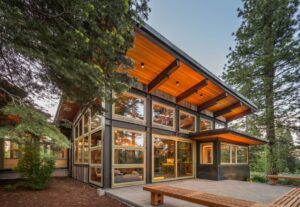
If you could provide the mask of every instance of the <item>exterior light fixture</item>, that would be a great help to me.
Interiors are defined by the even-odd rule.
[[[176,80],[176,86],[178,87],[180,85],[178,80],[177,82]]]
[[[141,68],[143,69],[145,66],[144,62],[141,62]]]

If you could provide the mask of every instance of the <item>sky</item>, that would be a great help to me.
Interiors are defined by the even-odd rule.
[[[234,38],[231,34],[236,31],[242,21],[237,16],[237,8],[242,6],[241,0],[150,0],[149,5],[151,9],[147,23],[177,46],[180,48],[205,67],[216,75],[220,76],[226,61],[226,56],[229,52],[229,47],[234,46]],[[53,99],[48,101],[38,100],[37,103],[42,106],[53,116],[55,115],[57,109],[58,101]]]

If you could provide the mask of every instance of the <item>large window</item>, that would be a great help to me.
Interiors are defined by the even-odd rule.
[[[220,129],[225,128],[226,125],[224,123],[220,122],[215,122],[215,129]]]
[[[153,102],[152,107],[152,124],[163,128],[174,130],[175,128],[175,109],[173,108],[159,103]]]
[[[200,144],[200,152],[201,154],[200,159],[200,163],[203,164],[213,164],[213,144],[212,142],[210,143],[204,143]]]
[[[184,177],[193,177],[193,166],[194,168],[193,161],[194,158],[193,153],[194,151],[193,146],[193,142],[187,141],[189,140],[167,137],[163,137],[159,135],[154,135],[153,144],[153,181],[169,180]]]
[[[213,121],[206,119],[205,119],[201,117],[200,120],[200,131],[205,131],[214,129],[213,128]]]
[[[177,143],[177,176],[180,177],[193,176],[193,147],[192,143],[179,141]]]
[[[113,164],[112,162],[113,168],[113,186],[117,186],[133,184],[140,184],[145,183],[145,135],[143,132],[135,131],[124,129],[114,128],[113,131]]]
[[[180,117],[180,131],[185,132],[195,132],[195,127],[196,121],[195,123],[196,117],[193,115],[182,111],[181,110],[179,115]]]
[[[21,152],[18,144],[8,141],[4,141],[4,158],[7,159],[19,159],[21,154]]]
[[[234,145],[233,144],[221,143],[221,164],[247,164],[248,162],[248,149],[247,147]]]
[[[103,117],[95,110],[87,109],[84,113],[79,116],[77,124],[75,124],[74,129],[74,164],[84,164],[89,165],[89,182],[98,185],[102,186],[102,148],[103,126]]]
[[[123,119],[136,122],[141,122],[145,123],[145,98],[139,97],[139,96],[128,93],[126,93],[119,97],[113,107],[113,114],[115,118],[119,119]]]

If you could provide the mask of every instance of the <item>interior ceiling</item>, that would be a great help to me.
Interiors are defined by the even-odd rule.
[[[172,55],[158,45],[154,43],[138,32],[137,31],[133,49],[129,50],[127,55],[133,59],[136,67],[129,72],[131,76],[136,77],[138,81],[146,85],[152,84],[157,77],[161,77],[159,82],[155,81],[157,85],[155,90],[160,90],[170,95],[177,97],[187,91],[200,82],[206,79],[203,75],[197,72],[182,61],[179,61],[179,67],[166,74],[162,74],[176,59],[176,57]],[[230,121],[251,112],[250,108],[243,103],[237,104],[241,101],[230,95],[226,94],[226,96],[209,105],[205,106],[202,110],[206,109],[215,114],[215,116],[222,116]],[[207,84],[203,87],[195,91],[184,98],[188,102],[197,106],[206,104],[213,99],[225,93],[225,91],[209,80],[207,80]],[[145,63],[143,68],[140,63]]]

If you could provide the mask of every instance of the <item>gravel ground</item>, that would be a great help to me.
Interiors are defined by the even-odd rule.
[[[94,188],[89,185],[75,180],[70,178],[56,178],[48,189],[40,191],[31,191],[23,188],[19,188],[14,192],[8,192],[4,190],[4,183],[0,184],[0,207],[16,207],[20,206],[25,207],[56,207],[60,206],[69,207],[81,206],[98,207],[125,207],[127,206],[116,200],[114,200],[106,196],[99,197],[96,192],[96,188]]]

